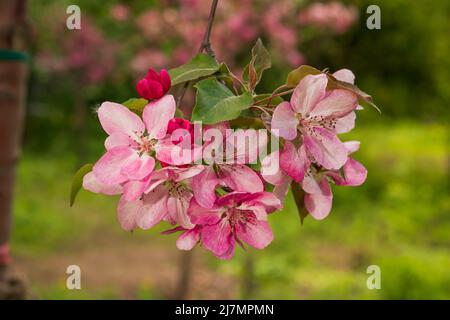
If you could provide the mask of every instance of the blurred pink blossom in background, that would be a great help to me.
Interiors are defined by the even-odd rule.
[[[110,10],[110,14],[113,19],[119,22],[121,22],[125,21],[129,18],[130,12],[129,7],[125,6],[127,5],[119,4],[115,4],[117,5],[112,6]]]
[[[298,19],[301,25],[312,25],[330,29],[337,33],[341,33],[345,32],[355,23],[358,18],[358,12],[356,7],[352,6],[347,7],[338,2],[332,2],[328,3],[314,3],[305,10],[300,12]]]

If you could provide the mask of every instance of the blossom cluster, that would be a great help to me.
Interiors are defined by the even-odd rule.
[[[236,243],[242,247],[246,244],[261,250],[271,243],[274,237],[268,221],[268,215],[282,208],[288,190],[294,182],[304,191],[304,206],[314,219],[324,219],[332,208],[332,192],[330,183],[345,186],[356,186],[363,183],[367,174],[366,168],[349,156],[360,147],[357,141],[342,142],[337,135],[351,130],[355,126],[356,110],[360,109],[357,94],[351,90],[329,86],[330,77],[345,84],[354,83],[354,75],[350,70],[342,69],[331,75],[324,73],[305,75],[292,90],[290,101],[282,101],[268,112],[273,93],[266,107],[258,106],[258,101],[254,102],[256,109],[265,111],[258,115],[271,135],[280,140],[282,148],[274,149],[260,160],[259,166],[255,165],[262,149],[267,147],[268,136],[253,143],[233,145],[234,138],[244,140],[248,137],[246,130],[231,131],[231,121],[221,121],[205,125],[200,144],[197,140],[195,124],[185,119],[175,117],[177,110],[175,98],[170,94],[171,76],[164,70],[158,73],[150,69],[146,77],[137,83],[136,90],[145,103],[140,114],[125,104],[104,102],[98,110],[100,124],[108,135],[105,141],[106,152],[83,177],[83,187],[92,192],[120,196],[117,211],[118,219],[122,228],[130,231],[137,228],[146,230],[163,221],[173,226],[163,233],[181,232],[176,244],[180,250],[190,250],[199,243],[221,259],[229,259],[234,255]],[[226,107],[231,108],[238,98],[246,99],[248,92],[227,101]],[[190,156],[179,161],[173,156],[186,151]],[[217,144],[228,152],[218,154]],[[217,89],[224,86],[218,81]]]

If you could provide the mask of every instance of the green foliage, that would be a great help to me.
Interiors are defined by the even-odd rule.
[[[260,38],[256,43],[252,49],[252,56],[250,61],[248,65],[244,68],[243,73],[243,78],[248,84],[250,91],[253,91],[258,83],[260,82],[263,72],[271,67],[271,59],[270,54],[264,46]]]
[[[131,98],[121,104],[125,106],[128,108],[132,111],[137,113],[137,114],[141,115],[143,111],[145,106],[148,104],[148,100],[147,100],[143,98]]]
[[[214,78],[209,78],[196,83],[195,88],[197,89],[196,102],[192,115],[192,121],[203,121],[204,124],[212,124],[223,121],[230,120],[237,118],[243,110],[247,109],[252,105],[253,101],[251,94],[247,92],[236,97],[229,89]]]
[[[176,85],[185,82],[199,79],[213,74],[217,72],[221,66],[217,62],[215,59],[205,54],[198,54],[188,63],[173,69],[169,70],[170,78],[171,76],[172,85]]]
[[[307,65],[303,65],[299,67],[290,72],[289,73],[286,80],[286,85],[293,87],[297,86],[304,77],[308,75],[316,75],[322,73],[321,71],[311,66]]]
[[[72,183],[70,194],[70,206],[72,206],[80,189],[82,188],[83,179],[86,174],[92,171],[93,164],[86,164],[80,168],[75,174],[73,178]]]

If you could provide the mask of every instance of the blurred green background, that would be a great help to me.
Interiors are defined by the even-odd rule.
[[[355,71],[357,85],[372,95],[384,113],[369,109],[358,112],[357,128],[342,138],[361,140],[361,149],[355,155],[369,170],[367,182],[359,188],[334,187],[334,209],[325,221],[316,221],[308,217],[302,227],[290,195],[285,208],[269,217],[276,238],[265,251],[239,249],[233,261],[219,261],[203,248],[194,249],[192,277],[188,298],[347,299],[383,299],[450,298],[450,228],[448,108],[450,104],[450,49],[448,36],[450,29],[450,2],[445,0],[423,1],[395,0],[389,1],[359,0],[332,2],[284,1],[220,1],[213,33],[213,44],[218,56],[237,70],[246,64],[249,50],[259,35],[273,54],[274,65],[257,89],[262,93],[282,83],[288,70],[302,63],[333,70],[345,67]],[[23,154],[19,167],[14,210],[13,249],[16,267],[27,279],[33,297],[47,299],[116,298],[154,299],[171,297],[179,276],[180,253],[175,247],[175,235],[160,236],[166,225],[147,231],[125,232],[120,229],[115,216],[116,199],[82,191],[73,209],[67,205],[71,178],[80,162],[94,162],[102,153],[103,133],[93,111],[104,100],[120,102],[136,95],[134,88],[136,81],[149,67],[168,68],[186,61],[199,46],[209,7],[208,1],[183,0],[175,1],[62,1],[30,1],[30,13],[35,30]],[[76,3],[81,9],[83,29],[69,32],[65,25],[67,7]],[[82,290],[66,290],[66,266],[78,264],[82,271]],[[376,3],[381,9],[381,30],[367,30],[366,7]],[[368,265],[380,265],[382,290],[369,290],[366,286]]]

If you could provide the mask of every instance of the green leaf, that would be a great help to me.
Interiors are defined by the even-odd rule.
[[[250,62],[244,69],[243,73],[243,77],[244,81],[248,82],[251,91],[253,91],[257,84],[260,82],[263,72],[271,67],[271,59],[270,54],[263,44],[259,37],[257,41],[252,50],[252,57]]]
[[[219,67],[219,70],[218,70],[220,74],[217,75],[217,78],[221,81],[231,90],[235,91],[233,79],[231,72],[229,68],[226,64],[222,62]]]
[[[265,128],[265,127],[261,119],[256,117],[252,117],[242,116],[242,115],[237,118],[230,121],[230,126],[233,128],[244,129],[249,128],[258,129]]]
[[[199,82],[194,86],[197,90],[196,99],[196,103],[192,115],[192,121],[201,121],[205,124],[212,124],[223,121],[230,120],[237,118],[242,111],[250,107],[253,102],[252,95],[247,92],[237,96],[233,95],[232,91],[214,78],[209,78]]]
[[[70,195],[70,206],[72,206],[79,191],[81,189],[84,176],[92,170],[93,165],[91,164],[86,164],[80,168],[76,173],[73,178],[72,183]]]
[[[188,63],[173,69],[169,70],[169,74],[171,78],[172,85],[176,85],[185,82],[199,79],[199,78],[211,75],[215,73],[219,70],[220,66],[215,59],[210,56],[203,54],[198,54]]]
[[[311,74],[315,75],[323,73],[319,70],[311,66],[307,65],[302,65],[288,74],[286,82],[286,85],[294,87],[297,86],[304,77]]]
[[[293,182],[291,185],[291,189],[295,202],[301,222],[302,225],[304,220],[309,214],[304,205],[304,192],[300,185],[297,183]]]
[[[352,92],[357,95],[360,103],[365,103],[369,105],[374,108],[381,114],[381,110],[375,104],[371,96],[360,89],[355,85],[350,83],[338,80],[333,76],[331,74],[327,74],[329,80],[327,88],[330,89],[343,89],[348,90]]]
[[[142,114],[144,107],[149,103],[148,100],[147,100],[143,98],[131,98],[121,104],[123,105],[130,109],[130,110],[135,112],[139,114]]]

